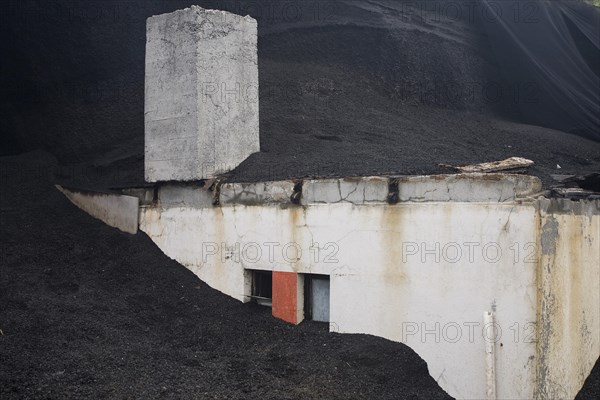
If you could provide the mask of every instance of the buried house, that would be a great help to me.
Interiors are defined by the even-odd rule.
[[[431,374],[450,395],[460,398],[574,398],[600,354],[600,199],[589,196],[574,200],[545,191],[538,177],[523,174],[474,172],[424,176],[377,176],[249,182],[234,182],[219,178],[259,149],[258,116],[257,22],[249,17],[194,7],[147,19],[145,169],[148,186],[124,189],[119,193],[93,193],[61,188],[74,203],[111,225],[131,233],[142,230],[167,254],[214,288],[245,303],[254,300],[272,307],[273,315],[295,325],[307,319],[327,322],[333,332],[373,334],[411,346],[427,363]]]

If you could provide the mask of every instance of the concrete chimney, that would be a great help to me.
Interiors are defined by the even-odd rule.
[[[259,151],[259,119],[257,51],[257,21],[249,16],[244,17],[222,11],[208,10],[195,6],[174,12],[151,17],[147,21],[147,34],[145,74],[145,178],[147,182],[168,181],[186,181],[207,179],[235,168],[251,154]]]

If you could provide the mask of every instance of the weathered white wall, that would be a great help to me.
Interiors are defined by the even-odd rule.
[[[485,190],[476,195],[499,201],[474,202],[432,201],[426,197],[443,192],[444,180],[418,195],[419,188],[412,188],[418,200],[387,204],[378,179],[337,183],[308,181],[304,183],[302,206],[285,202],[277,204],[265,191],[274,190],[283,199],[295,196],[291,182],[255,187],[243,185],[243,204],[236,204],[240,191],[236,184],[221,188],[220,198],[227,199],[224,206],[212,206],[216,193],[206,192],[206,201],[193,206],[168,202],[142,208],[140,226],[166,254],[181,262],[214,288],[246,302],[251,289],[248,268],[331,275],[331,331],[367,333],[406,343],[425,359],[434,378],[450,394],[459,398],[484,398],[486,389],[485,339],[495,341],[497,398],[546,398],[546,394],[575,395],[599,354],[598,279],[600,259],[598,252],[600,204],[591,202],[584,208],[549,206],[542,200],[519,198],[517,192],[532,193],[517,182],[490,185],[487,176],[482,187],[469,181],[470,190]],[[496,327],[484,327],[483,311],[495,312]],[[409,193],[400,181],[398,193]],[[545,227],[547,223],[555,227],[555,235]],[[262,205],[256,202],[257,196],[267,201]]]

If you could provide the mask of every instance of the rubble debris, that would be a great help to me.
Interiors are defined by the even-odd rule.
[[[551,193],[557,197],[561,197],[573,199],[593,199],[600,198],[600,173],[593,173],[581,176],[573,175],[551,175],[553,179],[559,183],[559,184],[551,188]]]
[[[564,188],[556,187],[551,189],[552,197],[558,197],[567,198],[573,200],[585,199],[592,200],[600,199],[600,193],[580,188],[571,188],[573,187]]]
[[[600,173],[593,173],[585,175],[571,175],[565,176],[555,175],[551,176],[556,180],[568,187],[577,187],[586,190],[595,192],[600,193]]]

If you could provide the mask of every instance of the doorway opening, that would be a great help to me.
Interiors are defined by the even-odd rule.
[[[321,322],[329,322],[330,318],[330,277],[327,275],[306,274],[304,277],[304,309],[305,319]]]

